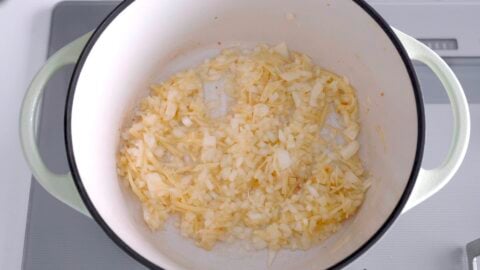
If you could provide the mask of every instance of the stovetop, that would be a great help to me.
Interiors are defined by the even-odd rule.
[[[476,178],[480,176],[476,169],[480,163],[480,34],[467,29],[474,29],[473,25],[480,25],[480,21],[472,19],[472,14],[480,14],[480,4],[452,4],[446,7],[447,3],[427,4],[411,3],[395,4],[399,1],[373,1],[375,7],[391,24],[436,48],[457,74],[465,89],[471,106],[472,124],[471,144],[463,165],[452,181],[436,195],[399,218],[383,237],[367,252],[346,268],[351,270],[398,269],[412,269],[437,270],[466,269],[465,244],[480,237],[480,185]],[[116,246],[92,220],[76,212],[50,196],[36,181],[32,181],[23,263],[23,269],[47,270],[66,269],[146,269]],[[68,168],[63,140],[63,113],[67,87],[73,67],[67,67],[56,74],[46,88],[39,125],[39,146],[47,165],[56,172],[66,172]],[[429,168],[439,164],[447,151],[451,135],[451,114],[446,95],[439,82],[425,66],[416,63],[415,68],[419,78],[426,104],[427,133],[424,166]],[[56,6],[52,14],[52,19],[49,48],[49,55],[77,37],[95,28],[114,6],[116,2],[65,2]],[[470,24],[469,28],[460,26]]]

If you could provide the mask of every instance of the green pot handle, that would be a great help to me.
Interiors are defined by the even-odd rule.
[[[451,69],[439,55],[422,43],[398,30],[393,29],[403,44],[411,59],[417,60],[427,65],[434,73],[438,77],[446,91],[450,101],[453,115],[453,136],[447,156],[440,166],[431,170],[421,169],[413,190],[403,210],[405,212],[422,202],[437,192],[447,184],[453,177],[458,170],[463,161],[468,147],[470,135],[470,119],[469,106],[461,84]]]
[[[51,194],[59,200],[87,216],[90,216],[89,212],[85,206],[77,190],[72,177],[70,173],[62,175],[56,174],[49,170],[42,159],[37,146],[36,139],[36,130],[39,105],[43,95],[44,87],[54,73],[64,66],[76,63],[84,47],[92,33],[88,33],[72,42],[61,49],[48,59],[46,63],[35,76],[25,95],[21,109],[20,120],[20,137],[24,155],[36,180]]]

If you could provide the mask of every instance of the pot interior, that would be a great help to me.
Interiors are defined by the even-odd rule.
[[[254,1],[194,0],[145,0],[122,4],[124,8],[96,39],[84,62],[75,85],[70,119],[72,149],[81,183],[95,209],[108,226],[121,241],[153,264],[169,269],[226,269],[267,269],[268,251],[248,251],[230,244],[219,244],[211,252],[195,247],[193,241],[183,238],[173,226],[168,225],[164,231],[151,232],[143,222],[139,204],[121,184],[117,176],[115,157],[119,140],[119,131],[137,101],[148,93],[149,85],[181,69],[199,64],[204,59],[229,46],[251,46],[258,43],[276,44],[285,41],[289,48],[308,54],[316,64],[347,77],[358,92],[362,128],[361,135],[361,155],[367,169],[373,177],[373,183],[359,212],[344,224],[342,229],[326,241],[306,251],[280,251],[273,262],[272,269],[322,269],[335,265],[359,249],[379,230],[393,212],[405,190],[414,165],[418,132],[417,108],[411,78],[397,49],[380,25],[355,1],[307,0],[303,1],[275,0]]]

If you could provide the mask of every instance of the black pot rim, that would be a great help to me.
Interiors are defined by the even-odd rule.
[[[370,6],[363,0],[352,0],[361,8],[372,17],[383,30],[397,50],[408,72],[414,92],[417,111],[418,129],[416,152],[414,161],[408,182],[400,199],[394,209],[385,222],[374,235],[355,251],[345,258],[328,269],[337,269],[342,268],[350,263],[361,255],[380,239],[400,214],[413,188],[420,169],[423,156],[425,133],[424,104],[418,80],[411,61],[403,46],[393,31],[384,19]],[[109,26],[112,21],[135,0],[125,0],[118,5],[103,21],[94,32],[83,50],[75,67],[69,86],[65,111],[65,140],[68,160],[70,168],[74,181],[83,201],[93,218],[110,238],[114,242],[128,254],[139,262],[151,269],[163,269],[134,250],[115,233],[104,220],[94,206],[82,182],[76,163],[73,149],[71,129],[71,124],[72,106],[77,82],[84,64],[92,48],[105,29]]]

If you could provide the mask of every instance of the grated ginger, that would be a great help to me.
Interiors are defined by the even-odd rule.
[[[180,219],[179,225],[182,235],[192,238],[201,248],[210,249],[218,242],[233,238],[249,240],[254,248],[276,250],[283,248],[306,249],[325,239],[340,228],[342,222],[354,214],[362,202],[368,185],[358,152],[360,147],[357,138],[360,128],[356,92],[345,77],[340,77],[313,64],[310,58],[303,54],[291,51],[283,43],[276,46],[259,45],[254,50],[227,49],[215,58],[207,60],[198,67],[178,73],[162,83],[153,85],[149,96],[143,99],[136,110],[134,119],[123,132],[117,159],[118,173],[142,203],[145,222],[153,230],[160,229],[169,216],[178,215]]]

